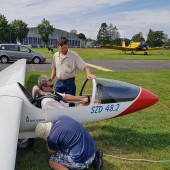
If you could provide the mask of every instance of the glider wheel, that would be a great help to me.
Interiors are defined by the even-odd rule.
[[[18,143],[17,148],[18,150],[22,150],[22,151],[30,149],[33,145],[34,143],[34,138],[30,138],[28,139],[18,139]]]

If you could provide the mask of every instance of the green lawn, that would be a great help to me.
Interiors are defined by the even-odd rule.
[[[170,50],[156,50],[148,51],[148,55],[144,55],[143,52],[137,52],[137,54],[135,55],[131,55],[130,52],[127,52],[127,54],[125,54],[121,51],[117,50],[109,49],[96,48],[98,49],[90,48],[72,48],[70,49],[78,53],[83,59],[88,60],[94,60],[92,59],[99,60],[170,60]],[[47,48],[34,48],[34,50],[44,54],[45,55],[47,59],[52,59],[53,55],[51,52],[49,55]],[[54,48],[54,52],[56,52],[59,50],[56,48]]]
[[[111,119],[99,122],[86,124],[85,126],[94,138],[97,148],[103,148],[104,154],[114,155],[127,158],[156,160],[170,160],[170,108],[169,110],[170,102],[170,71],[125,71],[109,72],[97,71],[93,73],[100,77],[102,77],[120,80],[141,86],[155,93],[159,98],[159,102],[151,107],[141,111],[125,116],[113,119]],[[29,150],[24,152],[18,151],[17,153],[16,166],[15,170],[50,170],[48,163],[48,155],[46,151],[45,142],[41,139],[36,139],[34,146]],[[136,161],[127,161],[105,156],[104,157],[104,165],[103,170],[170,170],[170,162],[164,163],[155,163]],[[37,77],[42,74],[49,74],[51,73],[39,72],[27,72],[26,77],[26,88],[30,90],[34,84],[37,84]],[[82,86],[82,80],[85,79],[85,72],[78,72],[76,82],[78,89],[77,95],[80,90],[80,86]],[[144,57],[146,56],[139,55],[136,57]],[[102,49],[93,49],[100,51]],[[85,51],[91,49],[85,49]]]

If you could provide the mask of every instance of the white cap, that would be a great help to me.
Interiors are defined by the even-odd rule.
[[[38,123],[35,129],[35,134],[36,132],[37,137],[44,138],[42,139],[47,140],[47,136],[48,137],[52,126],[52,122],[48,122],[50,123]]]

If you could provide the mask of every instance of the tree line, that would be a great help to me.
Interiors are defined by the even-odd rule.
[[[8,23],[8,21],[5,16],[0,14],[0,43],[7,43],[12,42],[10,43],[15,43],[17,39],[21,41],[26,37],[29,30],[29,28],[28,28],[26,23],[25,23],[21,20],[15,20],[10,23]]]
[[[24,21],[15,19],[15,20],[10,23],[9,23],[7,19],[4,15],[0,14],[0,43],[16,43],[17,41],[22,42],[23,42],[23,39],[27,37],[29,30],[28,26]],[[48,39],[49,35],[53,33],[54,29],[54,28],[47,19],[43,19],[41,23],[37,25],[38,32],[41,37],[42,41],[46,44],[48,44]]]
[[[121,45],[122,41],[125,41],[125,44],[128,45],[131,41],[138,42],[146,42],[146,44],[150,47],[155,47],[170,46],[170,38],[169,40],[167,35],[162,31],[152,31],[154,30],[150,29],[147,35],[147,39],[145,40],[143,36],[142,32],[140,32],[136,34],[131,38],[133,39],[124,38],[120,38],[120,34],[116,26],[114,28],[112,24],[108,25],[106,23],[102,23],[97,36],[97,41],[95,42],[101,45],[105,45],[109,46],[116,45]]]

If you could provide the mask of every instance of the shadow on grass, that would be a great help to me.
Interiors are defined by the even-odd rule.
[[[35,139],[35,142],[32,148],[28,150],[24,151],[18,150],[17,152],[17,156],[16,161],[15,170],[37,170],[41,169],[42,170],[50,170],[49,161],[49,156],[47,152],[46,143],[45,141],[39,138],[40,139]]]
[[[110,126],[106,126],[102,127],[97,125],[98,126],[88,126],[88,132],[89,130],[92,134],[94,130],[94,134],[93,136],[96,142],[97,141],[102,141],[104,147],[105,146],[112,146],[117,148],[118,149],[124,149],[125,151],[132,152],[142,153],[142,152],[154,149],[159,150],[160,150],[169,146],[170,144],[170,133],[146,133],[142,133],[135,131],[131,129],[126,128],[117,128]],[[100,130],[100,132],[96,133],[96,129]]]

